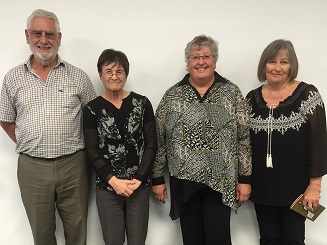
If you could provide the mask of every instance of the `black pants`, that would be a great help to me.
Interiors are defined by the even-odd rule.
[[[180,221],[184,245],[231,245],[230,224],[230,217],[231,209],[222,203],[222,195],[208,187],[200,190],[193,194],[191,198],[186,204],[186,212],[180,217]]]
[[[289,206],[274,206],[255,204],[255,209],[260,232],[260,245],[304,245],[305,233],[305,218],[292,210],[290,210]]]

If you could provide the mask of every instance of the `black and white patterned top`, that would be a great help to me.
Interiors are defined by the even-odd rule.
[[[188,81],[190,74],[186,75],[183,80],[167,90],[158,106],[156,113],[157,128],[159,137],[158,150],[153,172],[153,185],[164,184],[164,165],[168,163],[170,176],[182,180],[186,180],[205,185],[223,194],[223,203],[230,207],[237,208],[235,189],[238,182],[247,182],[246,177],[251,175],[251,152],[249,128],[249,120],[245,101],[238,87],[215,72],[215,80],[202,99],[195,89]],[[172,191],[172,199],[179,198],[177,192],[175,197]],[[180,214],[171,214],[175,218]]]
[[[262,86],[249,92],[246,98],[248,102],[249,108],[251,127],[251,137],[253,158],[252,189],[251,200],[255,203],[269,205],[291,205],[298,196],[305,191],[309,183],[310,178],[319,177],[327,173],[327,142],[325,109],[323,101],[316,87],[303,82],[301,82],[294,91],[292,95],[281,101],[277,107],[269,114],[270,109],[267,106],[262,95]],[[271,142],[272,168],[267,168],[266,163],[268,132],[268,127],[272,129],[271,138]]]
[[[96,97],[96,94],[91,81],[85,72],[78,68],[62,60],[58,56],[58,63],[50,72],[45,82],[31,69],[30,58],[26,62],[12,69],[5,75],[1,91],[0,108],[0,120],[6,122],[16,122],[16,127],[15,131],[17,140],[16,153],[25,153],[31,156],[43,158],[55,158],[64,155],[73,153],[84,148],[84,143],[82,129],[82,109],[88,102]]]
[[[107,181],[112,176],[122,179],[137,179],[141,181],[146,185],[149,181],[149,175],[153,165],[157,148],[157,141],[155,123],[153,109],[149,100],[144,96],[131,92],[127,97],[123,99],[123,103],[119,109],[101,96],[97,97],[86,106],[83,113],[83,120],[86,150],[90,164],[94,169],[97,175],[96,180],[96,187],[100,189],[112,190]]]

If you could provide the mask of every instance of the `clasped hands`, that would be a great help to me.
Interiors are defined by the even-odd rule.
[[[113,189],[114,189],[117,194],[126,197],[130,197],[136,189],[140,186],[142,182],[140,180],[134,179],[130,180],[124,179],[120,179],[114,176],[108,181],[108,182]]]

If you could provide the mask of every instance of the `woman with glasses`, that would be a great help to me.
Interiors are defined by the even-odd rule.
[[[231,244],[230,227],[230,218],[231,208],[235,209],[249,198],[251,190],[250,184],[251,166],[251,153],[248,115],[245,101],[238,87],[215,71],[218,57],[218,43],[210,37],[201,34],[188,43],[185,50],[185,59],[188,72],[182,80],[167,90],[158,106],[156,113],[156,118],[158,134],[158,151],[153,172],[153,185],[152,190],[156,198],[163,203],[167,197],[167,191],[165,183],[163,170],[166,163],[169,167],[171,203],[170,215],[172,219],[180,218],[181,227],[184,245],[194,245]]]
[[[291,210],[290,206],[300,194],[305,194],[302,204],[312,211],[319,205],[322,176],[327,174],[327,157],[326,153],[327,143],[325,107],[320,94],[315,86],[296,80],[298,72],[298,60],[292,43],[287,40],[279,39],[272,42],[264,49],[259,62],[257,72],[258,81],[265,83],[247,94],[249,104],[251,128],[250,132],[253,151],[253,170],[252,179],[253,193],[250,200],[254,203],[260,233],[260,245],[275,244],[304,245],[305,233],[305,217]]]
[[[86,152],[90,163],[96,173],[96,201],[105,244],[123,245],[126,236],[128,245],[144,245],[147,233],[149,213],[149,195],[150,191],[149,182],[149,173],[152,168],[157,148],[157,141],[154,115],[151,103],[146,97],[124,89],[129,71],[129,61],[124,53],[111,49],[106,49],[100,55],[97,65],[99,76],[104,86],[105,90],[103,94],[92,101],[85,107],[83,121]]]

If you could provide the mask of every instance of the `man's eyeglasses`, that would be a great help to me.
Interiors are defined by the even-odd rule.
[[[43,34],[43,32],[46,38],[51,40],[55,40],[57,36],[57,33],[53,32],[44,31],[30,30],[29,33],[32,37],[32,38],[36,39],[40,39],[42,36]]]
[[[215,56],[211,55],[196,55],[194,56],[189,56],[188,58],[192,61],[196,62],[200,60],[201,58],[205,61],[209,61]]]
[[[107,70],[101,73],[107,77],[107,78],[111,78],[113,75],[117,75],[115,76],[120,77],[124,75],[125,74],[123,70],[117,70],[114,72],[111,70]]]

